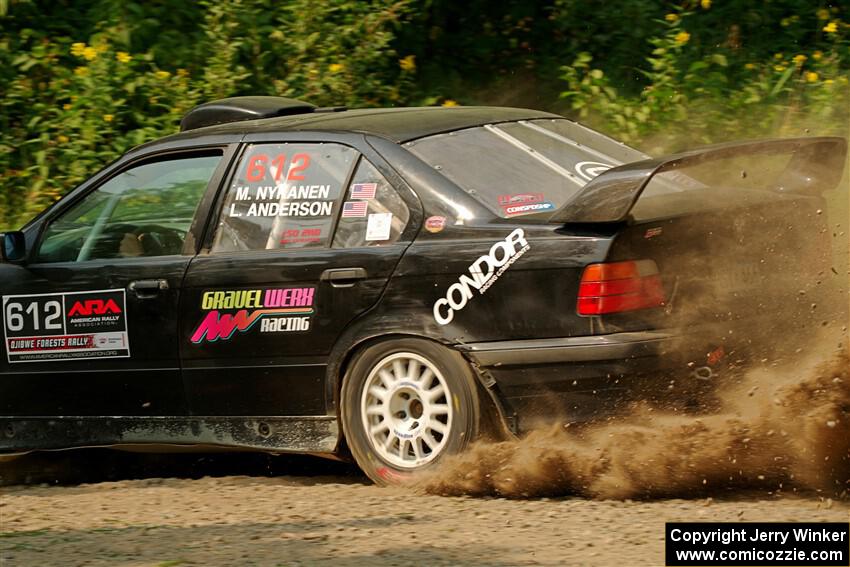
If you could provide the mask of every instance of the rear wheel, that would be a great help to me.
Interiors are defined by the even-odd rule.
[[[380,484],[400,483],[408,480],[413,474],[434,466],[445,456],[462,451],[477,434],[480,413],[474,378],[469,366],[460,354],[435,343],[419,339],[402,339],[382,342],[366,348],[357,355],[345,378],[341,397],[343,425],[349,448],[358,464],[371,479]]]

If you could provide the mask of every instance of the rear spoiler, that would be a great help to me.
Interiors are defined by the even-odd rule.
[[[847,141],[840,137],[807,137],[721,144],[693,150],[659,158],[630,163],[607,170],[588,183],[569,201],[556,211],[548,221],[554,223],[613,223],[626,221],[630,212],[651,180],[658,174],[723,160],[745,156],[790,154],[790,161],[769,189],[779,192],[815,193],[829,190],[835,187],[842,177],[847,149]]]

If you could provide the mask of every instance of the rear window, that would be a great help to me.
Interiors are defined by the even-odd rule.
[[[643,154],[568,120],[545,119],[494,124],[432,136],[411,142],[404,146],[440,172],[502,218],[531,215],[549,215],[575,196],[587,182],[606,170],[626,162],[646,159]]]

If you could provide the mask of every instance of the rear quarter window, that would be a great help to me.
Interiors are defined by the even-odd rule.
[[[399,240],[408,222],[410,215],[409,208],[395,189],[371,163],[362,158],[354,174],[337,227],[333,247],[340,248],[371,247],[392,244]]]

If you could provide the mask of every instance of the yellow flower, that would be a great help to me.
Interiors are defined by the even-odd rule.
[[[708,9],[711,7],[712,1],[710,0],[701,0],[700,4],[702,8],[707,10]]]
[[[751,70],[756,68],[756,65],[752,63],[748,63],[744,65],[745,69]]]
[[[63,110],[69,110],[73,107],[72,106],[70,103],[65,103],[64,105],[63,103]]]
[[[77,56],[83,56],[83,51],[86,47],[86,43],[77,42],[72,44],[70,51],[72,55]]]
[[[69,142],[69,138],[67,136],[63,135],[59,135],[57,138],[57,141],[62,144],[68,143]]]
[[[117,60],[121,63],[127,63],[133,58],[126,52],[120,51],[116,53],[116,60]]]
[[[104,121],[109,122],[113,121],[114,117],[112,114],[104,114],[103,117]]]
[[[669,22],[673,23],[677,22],[680,18],[681,17],[677,14],[673,13],[669,13],[665,15],[665,20]]]
[[[780,60],[783,58],[783,54],[781,53],[777,53],[774,55],[774,59],[779,60]]]
[[[338,73],[343,70],[344,66],[342,64],[338,63],[333,63],[328,66],[328,70],[332,73]]]
[[[780,21],[780,25],[783,27],[787,27],[789,26],[791,22],[789,18],[784,18]]]
[[[818,73],[809,71],[811,72],[809,72],[805,73],[805,80],[810,83],[818,82],[819,77]]]
[[[823,55],[822,51],[818,50],[817,50],[812,54],[812,58],[817,61],[821,59]]]
[[[678,44],[683,45],[689,41],[691,36],[688,32],[684,31],[679,31],[674,38],[674,39]]]
[[[97,53],[103,53],[107,51],[109,47],[107,43],[101,43],[97,45],[95,47]]]
[[[455,101],[451,99],[446,99],[442,104],[443,107],[456,107],[460,105]]]
[[[400,68],[404,71],[408,71],[410,72],[415,71],[416,68],[415,55],[408,55],[399,61]]]
[[[792,60],[798,66],[802,66],[802,65],[808,58],[806,55],[802,54],[797,54],[799,55],[794,56]]]
[[[88,47],[83,48],[82,55],[86,60],[91,61],[95,59],[98,55],[98,51],[93,47]]]
[[[79,66],[74,69],[74,73],[79,76],[84,76],[88,75],[89,69],[83,66]]]
[[[830,11],[824,8],[820,8],[822,9],[818,9],[816,13],[819,20],[828,20],[830,16]]]
[[[189,73],[186,69],[182,68],[178,68],[176,72],[177,76],[181,77],[185,77],[189,75]]]
[[[167,71],[161,70],[159,70],[155,72],[155,74],[156,78],[163,79],[168,79],[171,75],[171,73]]]
[[[823,31],[827,33],[835,33],[839,30],[838,29],[837,23],[834,21],[827,24],[827,25],[823,27]]]
[[[824,84],[827,85],[831,85],[835,82],[834,81],[833,79],[826,79],[825,81],[824,79]]]
[[[783,65],[775,65],[774,68],[777,72],[782,72],[786,70],[786,67]]]

